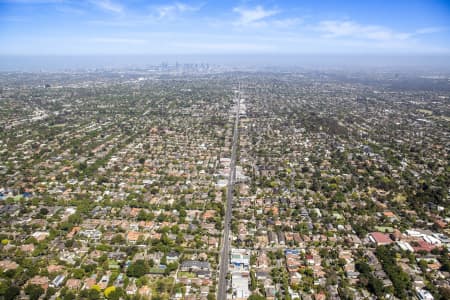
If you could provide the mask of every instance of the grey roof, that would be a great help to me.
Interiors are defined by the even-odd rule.
[[[190,260],[182,262],[181,267],[184,268],[192,268],[192,267],[204,269],[209,269],[210,267],[210,266],[209,262],[192,260]]]

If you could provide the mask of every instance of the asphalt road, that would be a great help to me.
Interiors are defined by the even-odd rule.
[[[224,224],[224,229],[222,243],[222,247],[220,256],[218,289],[217,296],[217,300],[226,300],[227,292],[227,281],[226,276],[228,272],[229,261],[230,241],[229,234],[231,225],[232,209],[233,195],[235,182],[236,172],[236,159],[237,147],[239,132],[239,119],[240,97],[240,90],[238,96],[238,100],[234,128],[233,132],[232,151],[230,165],[230,171],[226,199],[226,208]]]

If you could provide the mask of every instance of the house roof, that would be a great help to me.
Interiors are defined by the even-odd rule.
[[[373,241],[377,243],[378,244],[389,244],[393,242],[389,235],[383,233],[377,232],[374,232],[370,233],[371,238],[372,236]]]

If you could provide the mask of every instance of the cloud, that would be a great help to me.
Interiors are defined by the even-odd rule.
[[[272,25],[276,27],[285,28],[292,27],[296,25],[300,24],[304,21],[300,18],[284,18],[286,19],[281,19],[272,21],[271,24]]]
[[[247,25],[256,26],[260,26],[265,24],[264,20],[279,13],[279,10],[268,10],[259,5],[253,8],[236,7],[232,10],[239,14],[239,18],[235,23],[235,25],[240,26],[249,26]]]
[[[182,13],[189,12],[194,12],[199,10],[203,5],[195,6],[194,6],[179,2],[177,2],[168,5],[156,6],[155,9],[158,19],[173,19],[177,16]]]
[[[147,40],[143,39],[135,39],[125,38],[105,37],[98,37],[100,38],[95,38],[91,39],[92,42],[99,43],[103,43],[122,44],[143,44],[147,43]]]
[[[363,25],[355,22],[349,21],[339,21],[330,20],[326,21],[321,21],[315,29],[323,33],[323,37],[328,38],[348,38],[363,39],[380,41],[395,40],[407,40],[414,34],[408,33],[396,32],[388,28],[380,26],[372,25]]]
[[[426,28],[421,28],[415,31],[416,34],[429,34],[442,32],[447,31],[450,29],[446,27],[424,27]]]
[[[90,2],[99,8],[106,11],[114,13],[122,13],[124,9],[124,8],[121,4],[114,2],[110,0],[91,0]]]
[[[172,44],[177,48],[187,51],[192,51],[196,52],[203,51],[211,51],[217,53],[235,53],[244,52],[261,53],[273,51],[277,49],[273,44],[266,44],[246,42],[189,42],[180,42]]]

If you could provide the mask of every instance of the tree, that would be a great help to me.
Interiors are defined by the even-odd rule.
[[[376,249],[376,255],[380,261],[384,270],[387,274],[392,282],[395,290],[395,295],[400,298],[407,298],[407,292],[411,287],[411,282],[408,274],[403,271],[395,262],[396,252],[392,249],[385,246],[381,246]]]
[[[173,262],[173,263],[168,264],[165,270],[165,274],[168,275],[173,271],[177,270],[178,266],[178,263],[177,262]]]
[[[88,294],[87,296],[89,300],[95,300],[100,299],[100,292],[94,289],[90,289],[88,290]]]
[[[52,287],[48,287],[45,295],[45,299],[50,299],[50,297],[54,295],[56,293],[56,289]]]
[[[80,292],[80,297],[82,298],[86,298],[90,300],[96,300],[100,299],[100,295],[99,291],[98,291],[94,289],[88,289],[90,290],[85,289]]]
[[[439,259],[439,260],[441,264],[441,271],[448,272],[450,272],[450,261],[448,257],[448,251],[444,248]]]
[[[441,297],[441,299],[450,299],[450,288],[443,287],[439,287],[439,294]]]
[[[256,265],[257,260],[257,256],[254,254],[252,254],[250,258],[250,265]]]
[[[132,277],[140,277],[148,273],[149,271],[149,267],[147,262],[143,260],[138,260],[133,263],[131,263],[127,270],[127,276]]]
[[[13,300],[16,296],[20,294],[20,288],[16,286],[11,286],[7,288],[4,295],[4,299],[7,300]]]
[[[104,291],[104,293],[105,297],[109,299],[110,294],[114,292],[116,289],[116,287],[114,286],[111,286],[107,287]]]
[[[73,277],[77,279],[81,279],[83,278],[85,274],[83,269],[74,269],[72,275]]]
[[[215,294],[210,292],[207,297],[207,300],[215,300],[216,299]]]
[[[356,263],[356,268],[361,274],[361,283],[362,283],[366,286],[369,291],[373,293],[377,296],[380,297],[384,294],[383,287],[383,282],[379,279],[372,275],[372,273],[370,267],[366,262],[362,261]]]
[[[151,219],[144,209],[141,209],[138,214],[137,216],[137,220],[140,221],[149,221]]]
[[[254,272],[255,271],[251,271],[250,274],[251,283],[250,284],[250,290],[253,291],[257,288],[257,281],[256,276]]]
[[[116,244],[123,244],[125,243],[125,239],[122,234],[117,234],[111,239],[111,243]]]
[[[94,264],[89,264],[85,265],[82,265],[82,267],[85,272],[85,273],[89,273],[95,270],[96,269],[96,265]]]
[[[41,295],[44,294],[44,290],[41,286],[37,285],[29,284],[25,289],[25,293],[30,296],[30,300],[38,300]]]
[[[122,299],[125,295],[125,294],[122,288],[119,287],[117,288],[111,292],[110,293],[107,297],[110,300],[118,300]]]
[[[74,239],[69,239],[65,241],[65,245],[68,249],[69,248],[73,247],[74,243]]]
[[[72,291],[68,291],[63,297],[63,300],[75,300],[76,296],[75,295]]]
[[[246,299],[250,300],[263,300],[267,299],[263,296],[258,294],[252,293],[254,294],[250,295],[251,296]]]
[[[96,284],[92,286],[91,289],[96,291],[99,292],[101,291],[101,289],[99,285]]]

